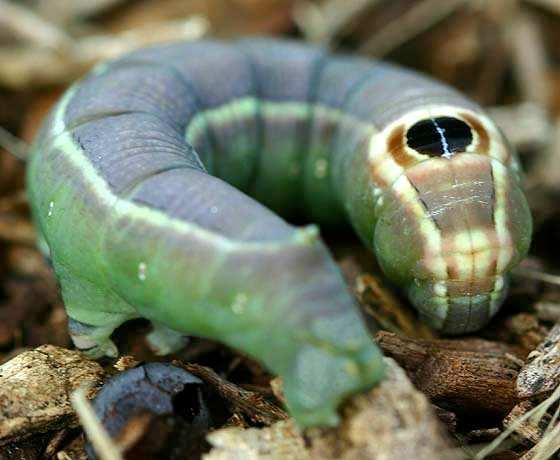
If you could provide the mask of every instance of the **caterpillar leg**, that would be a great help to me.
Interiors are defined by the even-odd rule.
[[[189,340],[184,334],[169,328],[157,322],[152,321],[152,330],[146,337],[151,348],[159,355],[165,355],[179,350],[185,347]]]
[[[69,331],[73,342],[77,349],[83,352],[88,356],[92,358],[98,358],[103,356],[118,357],[118,350],[115,343],[109,338],[118,325],[95,326],[89,325],[73,319],[69,317]]]
[[[60,280],[62,295],[69,320],[69,332],[76,347],[92,358],[98,358],[102,356],[118,357],[118,350],[110,337],[114,330],[128,320],[138,317],[136,310],[111,290],[90,281],[77,277],[55,264],[55,269]]]

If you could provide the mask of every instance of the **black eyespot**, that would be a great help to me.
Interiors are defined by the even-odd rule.
[[[422,120],[410,127],[406,135],[408,146],[420,153],[435,157],[440,156],[447,158],[451,157],[455,152],[464,151],[472,142],[473,138],[471,128],[464,121],[451,117],[438,117],[429,119]]]

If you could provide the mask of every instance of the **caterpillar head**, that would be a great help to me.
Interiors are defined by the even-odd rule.
[[[487,117],[479,113],[449,108],[437,110],[412,112],[387,131],[385,153],[370,158],[374,174],[388,182],[377,202],[379,218],[375,227],[373,242],[381,265],[386,273],[399,284],[405,286],[411,302],[431,325],[447,333],[465,333],[480,329],[497,312],[506,295],[509,273],[526,255],[530,242],[532,226],[528,205],[520,187],[519,170],[514,156],[502,135]]]

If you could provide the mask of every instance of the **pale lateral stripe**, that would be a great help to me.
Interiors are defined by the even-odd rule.
[[[365,122],[350,114],[343,112],[342,110],[319,104],[310,105],[305,103],[292,101],[286,102],[277,102],[261,100],[253,96],[246,96],[210,109],[203,110],[194,115],[185,129],[186,139],[190,142],[196,141],[197,137],[203,133],[209,126],[222,126],[232,122],[232,112],[240,119],[253,117],[259,111],[262,116],[278,119],[303,118],[308,116],[311,111],[315,117],[328,119],[340,123],[350,123],[361,128],[370,130],[374,128],[372,124]]]
[[[494,209],[494,222],[496,234],[500,247],[497,260],[497,272],[502,273],[505,269],[511,260],[513,255],[512,239],[508,228],[507,205],[508,180],[508,172],[504,165],[497,161],[492,161],[492,169],[494,181],[495,202]]]
[[[417,218],[418,227],[425,244],[424,250],[426,257],[426,261],[429,265],[429,270],[437,279],[442,280],[447,279],[447,265],[442,254],[442,242],[441,233],[431,218],[426,215],[426,210],[419,200],[417,192],[410,182],[406,175],[402,175],[393,185],[393,189],[402,203],[406,205],[413,213]]]

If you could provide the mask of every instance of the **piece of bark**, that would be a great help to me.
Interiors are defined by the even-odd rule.
[[[524,367],[520,370],[517,380],[516,388],[518,397],[523,398],[528,398],[543,394],[554,390],[560,382],[560,324],[556,324],[542,342],[538,346],[527,358],[527,362]]]
[[[492,428],[487,428],[475,429],[470,431],[465,434],[465,440],[470,444],[475,443],[490,442],[501,434],[500,428],[494,427]]]
[[[332,429],[314,430],[309,433],[311,457],[316,460],[382,459],[387,460],[409,458],[417,460],[432,460],[457,458],[450,442],[445,434],[445,430],[435,414],[432,406],[425,396],[414,388],[404,371],[390,358],[385,358],[387,370],[385,379],[378,385],[367,392],[352,397],[342,410],[342,421],[338,427]]]
[[[379,332],[376,337],[379,345],[385,354],[392,357],[407,370],[413,382],[424,393],[436,404],[459,414],[478,415],[487,415],[501,417],[508,413],[516,403],[515,381],[519,367],[519,360],[516,349],[505,344],[477,339],[445,340],[418,340],[402,337],[386,332]]]
[[[232,405],[234,409],[241,412],[255,422],[270,425],[275,422],[288,418],[287,413],[282,409],[274,404],[267,401],[261,394],[251,391],[243,389],[236,385],[222,378],[210,368],[192,363],[185,364],[175,360],[174,364],[185,369],[201,379],[211,386],[218,394]]]
[[[79,387],[86,388],[88,397],[93,397],[97,390],[97,386],[102,382],[104,372],[100,365],[88,359],[80,353],[49,345],[45,345],[33,350],[22,353],[0,367],[0,445],[19,440],[35,434],[75,426],[77,422],[70,401],[70,394]]]

